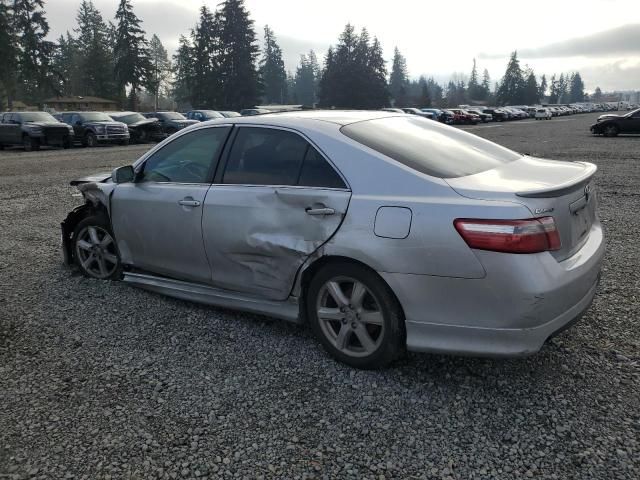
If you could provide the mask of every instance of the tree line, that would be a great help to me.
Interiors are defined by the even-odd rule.
[[[157,34],[148,38],[130,0],[120,0],[114,19],[106,21],[90,0],[82,0],[76,16],[77,26],[54,42],[47,40],[49,29],[44,10],[44,0],[0,0],[0,66],[0,98],[6,98],[10,109],[13,98],[40,105],[49,96],[73,95],[94,96],[116,100],[122,108],[138,109],[141,97],[158,108],[160,103],[175,102],[184,107],[238,110],[260,104],[299,104],[329,108],[377,109],[390,106],[449,107],[467,103],[506,105],[579,102],[585,99],[584,84],[578,72],[538,77],[530,67],[521,67],[515,51],[511,54],[504,76],[493,85],[487,69],[479,74],[475,59],[469,75],[454,74],[446,85],[441,85],[431,77],[409,78],[406,59],[396,47],[388,73],[381,43],[364,28],[359,31],[348,23],[335,44],[328,49],[321,66],[313,49],[301,57],[295,72],[286,72],[282,52],[274,32],[269,26],[264,26],[262,50],[258,46],[258,40],[253,21],[242,0],[225,0],[213,11],[202,5],[195,27],[180,37],[177,50],[171,59]]]

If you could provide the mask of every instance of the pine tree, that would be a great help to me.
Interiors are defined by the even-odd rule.
[[[568,97],[568,80],[562,72],[559,78],[557,83],[558,95],[558,103],[567,103]]]
[[[372,43],[365,28],[360,35],[356,34],[352,25],[348,24],[343,32],[335,49],[329,48],[325,62],[325,68],[321,77],[319,94],[321,105],[326,107],[349,108],[379,108],[388,104],[389,93],[386,78],[387,73],[380,43],[375,37]]]
[[[584,89],[584,84],[578,71],[571,76],[570,85],[570,89],[569,94],[571,102],[580,102],[584,101],[585,94]]]
[[[61,35],[58,40],[58,47],[52,61],[52,65],[55,72],[59,75],[56,84],[56,89],[63,95],[73,95],[79,93],[81,82],[77,48],[75,40],[67,30],[66,36]]]
[[[195,108],[213,108],[222,102],[220,90],[221,90],[220,57],[221,53],[220,36],[220,21],[205,5],[200,8],[200,20],[191,34],[193,46],[190,52],[191,60],[190,101]]]
[[[263,89],[264,101],[268,104],[281,104],[285,102],[287,97],[287,87],[286,82],[287,78],[282,57],[282,51],[277,42],[274,34],[267,24],[264,29],[264,43],[263,56],[260,62],[260,77]]]
[[[149,43],[149,48],[151,69],[150,74],[147,80],[147,88],[154,98],[154,110],[158,110],[159,106],[159,99],[161,95],[167,93],[167,86],[171,72],[171,66],[166,49],[165,49],[158,36],[154,34]]]
[[[217,17],[220,27],[220,40],[221,52],[220,59],[221,103],[226,108],[236,110],[254,106],[258,99],[258,73],[256,67],[256,62],[259,50],[256,44],[256,36],[253,25],[243,0],[225,0],[217,13]]]
[[[15,94],[16,83],[17,45],[14,28],[12,10],[0,0],[0,64],[3,68],[0,68],[0,109],[3,109],[3,99],[6,95],[9,110],[13,108],[12,102]]]
[[[78,27],[75,31],[79,34],[74,45],[78,72],[80,83],[78,90],[72,93],[86,95],[92,95],[109,98],[114,98],[116,94],[116,88],[113,78],[114,63],[113,58],[113,53],[109,46],[108,38],[109,34],[108,28],[101,15],[90,0],[83,0],[79,8],[77,16]]]
[[[489,98],[491,91],[491,81],[489,73],[487,69],[484,68],[482,81],[481,86],[481,94],[479,99],[485,101]]]
[[[523,103],[527,105],[533,105],[538,104],[539,100],[539,87],[534,73],[530,68],[525,74],[526,78],[523,91]]]
[[[17,59],[17,78],[18,94],[22,96],[24,101],[38,103],[46,96],[52,94],[56,76],[51,67],[51,62],[57,46],[52,42],[45,40],[49,32],[49,26],[43,10],[44,0],[14,0],[12,20],[14,32],[16,33]]]
[[[599,86],[597,86],[591,99],[597,102],[601,100],[602,98],[602,92]]]
[[[473,65],[467,86],[467,93],[470,100],[477,100],[482,99],[482,92],[481,87],[478,81],[478,76],[476,62],[475,57],[473,60]]]
[[[319,69],[315,53],[312,49],[307,55],[301,55],[300,63],[297,68],[295,76],[294,98],[292,98],[294,103],[299,103],[303,105],[311,107],[317,102],[317,89]]]
[[[179,45],[177,50],[173,57],[173,72],[174,76],[173,89],[173,94],[175,99],[179,105],[186,104],[191,108],[192,88],[194,73],[193,49],[187,37],[182,34],[179,38]]]
[[[427,80],[424,76],[420,76],[418,83],[420,87],[421,92],[420,97],[418,103],[418,107],[422,108],[427,107],[432,107],[432,102]]]
[[[543,74],[541,78],[541,82],[540,83],[538,92],[538,96],[541,101],[544,101],[544,97],[545,98],[548,85],[547,84],[546,76]]]
[[[443,89],[432,77],[428,78],[426,83],[431,101],[434,106],[441,106],[443,98]]]
[[[555,74],[551,76],[550,85],[549,103],[553,104],[557,104],[559,98],[558,81],[556,78]]]
[[[517,57],[517,53],[515,50],[511,55],[505,74],[500,84],[497,94],[497,102],[502,105],[511,105],[523,103],[524,81],[522,71]]]
[[[120,0],[115,18],[117,22],[116,33],[116,42],[114,51],[115,63],[115,75],[120,91],[130,86],[129,101],[130,108],[137,111],[137,91],[145,82],[149,75],[150,65],[148,43],[145,37],[145,33],[141,26],[141,21],[134,13],[130,0]]]
[[[392,62],[392,68],[389,81],[389,90],[395,106],[402,106],[406,104],[408,77],[406,61],[405,57],[400,52],[396,46],[394,52],[394,56]]]

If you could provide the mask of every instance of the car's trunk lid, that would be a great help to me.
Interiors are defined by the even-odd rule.
[[[566,162],[547,160],[526,156],[521,159],[484,172],[463,177],[446,179],[447,183],[458,193],[464,197],[486,200],[509,201],[521,203],[530,210],[533,218],[549,216],[553,217],[560,234],[562,245],[560,250],[552,252],[559,261],[569,257],[579,249],[587,239],[591,226],[596,219],[596,200],[593,176],[598,168],[594,164],[583,162]]]

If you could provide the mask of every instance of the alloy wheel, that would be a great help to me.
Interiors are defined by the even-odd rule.
[[[86,272],[94,278],[103,279],[109,278],[115,272],[119,265],[119,261],[114,240],[108,231],[98,226],[86,226],[78,234],[76,242],[76,258],[78,262]]]
[[[344,354],[353,357],[364,357],[372,354],[379,348],[383,340],[385,324],[383,313],[378,300],[363,282],[347,277],[334,277],[327,281],[321,288],[317,298],[316,309],[321,331],[334,347]]]

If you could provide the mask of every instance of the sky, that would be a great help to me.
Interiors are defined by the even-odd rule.
[[[364,27],[381,41],[390,70],[394,47],[398,47],[407,60],[409,74],[413,79],[423,74],[445,83],[452,76],[468,75],[475,57],[480,74],[486,67],[495,83],[504,73],[510,52],[517,49],[522,66],[528,65],[539,75],[576,71],[580,72],[588,92],[600,86],[603,91],[620,90],[640,90],[640,0],[385,0],[244,0],[261,40],[263,25],[269,25],[274,31],[283,52],[286,68],[294,72],[300,56],[313,48],[321,61],[329,45],[335,44],[346,23],[352,23],[358,30]],[[174,52],[180,34],[187,34],[197,22],[199,9],[203,4],[214,10],[219,0],[132,0],[134,10],[143,22],[143,26],[149,37],[155,32],[169,51]],[[50,37],[55,38],[76,26],[75,17],[80,0],[45,0],[45,10],[51,28]],[[105,19],[113,19],[119,0],[92,0]]]

